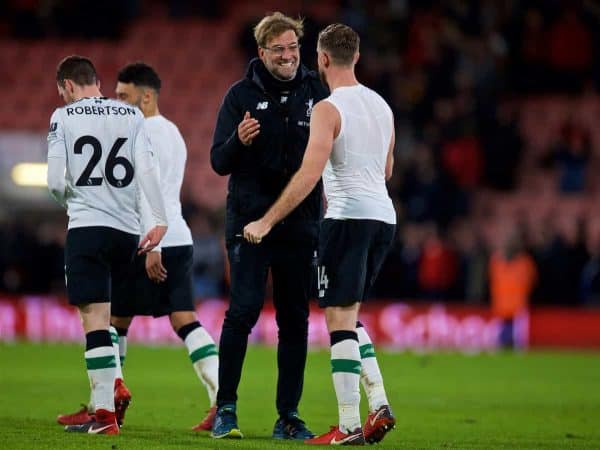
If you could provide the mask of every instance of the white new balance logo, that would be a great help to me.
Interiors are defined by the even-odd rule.
[[[266,110],[268,107],[268,101],[264,101],[266,102],[258,102],[257,106],[256,107],[257,110]]]

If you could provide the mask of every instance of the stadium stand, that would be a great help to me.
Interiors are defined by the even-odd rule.
[[[600,82],[600,10],[591,2],[521,2],[414,1],[398,2],[293,2],[286,13],[302,12],[317,31],[324,23],[341,20],[357,29],[362,37],[359,78],[385,96],[393,106],[397,122],[397,166],[390,188],[399,210],[400,224],[397,247],[391,254],[375,295],[397,298],[426,295],[415,277],[426,243],[434,234],[455,257],[459,268],[441,298],[470,299],[468,286],[484,284],[472,301],[483,303],[488,298],[486,270],[467,271],[478,259],[472,251],[479,246],[486,259],[515,229],[522,234],[541,274],[533,301],[573,304],[598,302],[600,292],[584,292],[583,270],[600,252],[600,176],[600,131],[595,123],[600,115],[600,100],[597,93]],[[247,42],[248,25],[262,13],[282,7],[278,1],[249,2],[229,1],[208,18],[178,12],[176,17],[169,17],[169,2],[144,2],[143,14],[134,14],[117,39],[64,38],[49,30],[42,39],[14,39],[8,21],[0,27],[0,67],[13,69],[0,71],[0,131],[20,130],[45,131],[50,111],[59,104],[51,72],[61,57],[76,52],[90,57],[97,64],[105,94],[111,95],[117,68],[138,58],[154,65],[165,80],[160,109],[180,127],[190,149],[186,177],[186,200],[204,211],[218,212],[224,205],[227,178],[217,176],[210,167],[208,157],[216,113],[225,90],[243,73],[248,56],[255,50]],[[570,285],[557,287],[558,298],[550,298],[553,271],[558,262],[578,268]],[[565,42],[577,47],[577,52],[565,51]],[[308,62],[315,49],[303,48]],[[32,97],[31,86],[42,86]],[[473,271],[481,280],[468,279]],[[398,270],[405,273],[398,282]]]

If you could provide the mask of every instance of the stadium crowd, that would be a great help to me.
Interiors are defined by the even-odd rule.
[[[454,300],[485,304],[490,297],[490,280],[503,274],[492,261],[519,262],[524,254],[532,261],[533,270],[526,282],[535,285],[532,295],[533,304],[600,304],[600,237],[591,224],[598,218],[590,210],[563,219],[567,224],[559,225],[560,208],[551,216],[518,210],[509,214],[495,212],[493,203],[484,206],[485,214],[499,214],[507,226],[492,237],[481,228],[480,201],[494,203],[489,192],[517,196],[526,189],[526,182],[533,174],[549,180],[556,198],[588,198],[600,187],[594,178],[600,144],[593,131],[577,120],[565,119],[542,152],[532,152],[530,138],[523,130],[522,103],[533,98],[595,98],[600,85],[600,8],[592,1],[529,0],[517,1],[500,0],[376,1],[345,0],[337,3],[337,16],[326,18],[350,24],[362,37],[358,77],[385,97],[394,108],[397,129],[396,166],[389,188],[399,213],[398,235],[373,294],[381,298]],[[62,292],[64,224],[16,219],[0,224],[2,248],[0,255],[0,289],[7,292]],[[187,200],[183,209],[194,236],[196,293],[199,298],[225,295],[228,283],[223,243],[222,213]],[[41,4],[60,6],[70,2],[13,1],[4,6],[8,16],[30,24],[13,28],[7,20],[0,29],[3,34],[36,40],[64,28],[47,14],[42,29],[31,21],[40,19]],[[308,31],[302,46],[304,62],[314,66],[314,43],[324,17],[311,16],[312,1],[303,3]],[[126,22],[141,15],[137,1],[102,3],[107,7],[122,8],[122,23],[113,23],[114,29],[103,28],[104,37],[118,39]],[[215,20],[222,20],[236,2],[221,2],[220,10],[195,9],[188,2],[168,2],[171,18],[204,10]],[[248,25],[239,30],[240,47],[250,57],[257,52],[248,37]],[[25,35],[26,29],[45,31]],[[525,209],[535,211],[538,205],[532,204]]]

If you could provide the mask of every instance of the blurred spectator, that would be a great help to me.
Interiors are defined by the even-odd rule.
[[[423,232],[421,227],[407,224],[399,235],[402,244],[399,257],[401,270],[397,297],[417,298],[419,294],[419,263],[421,256],[422,236]],[[398,274],[396,274],[395,279],[398,280]]]
[[[493,314],[503,321],[500,338],[501,345],[508,347],[514,347],[516,343],[514,333],[514,321],[527,311],[532,291],[537,280],[537,272],[535,263],[531,257],[523,251],[522,237],[517,232],[513,232],[506,240],[502,249],[492,254],[489,264],[490,294]]]
[[[566,263],[563,259],[562,248],[562,240],[552,220],[551,215],[541,217],[541,221],[534,226],[532,236],[532,249],[535,261],[538,271],[539,278],[532,297],[536,303],[556,303],[563,300],[560,296],[563,291],[562,282],[562,269]]]
[[[531,299],[537,304],[575,304],[581,299],[594,302],[599,246],[584,247],[583,221],[597,216],[598,134],[592,124],[600,104],[591,89],[600,90],[600,6],[599,2],[463,0],[384,1],[344,0],[331,3],[312,1],[298,3],[290,13],[307,18],[301,51],[305,63],[315,60],[314,43],[322,22],[343,21],[361,33],[361,58],[357,67],[361,77],[388,99],[395,113],[397,129],[396,170],[388,186],[400,216],[398,236],[373,293],[378,296],[416,299],[426,293],[439,299],[460,298],[476,303],[484,302],[489,294],[488,269],[491,249],[497,246],[498,234],[486,230],[487,224],[523,216],[523,228],[532,238],[524,244],[534,258],[539,277]],[[111,47],[137,48],[143,27],[131,27],[130,21],[140,16],[141,0],[86,2],[71,0],[11,0],[0,3],[0,34],[21,36],[23,60],[14,72],[26,76],[20,86],[31,84],[39,74],[35,59],[43,65],[45,41],[29,43],[30,39],[66,38],[83,52],[101,52],[107,69],[113,65]],[[25,219],[0,225],[1,245],[0,265],[2,289],[18,293],[63,290],[62,241],[48,226],[55,218]],[[147,24],[164,23],[165,18],[203,17],[226,29],[238,25],[241,48],[254,56],[257,48],[251,31],[256,22],[238,4],[185,0],[149,1]],[[197,294],[203,297],[224,294],[223,268],[224,259],[216,223],[205,205],[188,204],[184,214],[197,223],[195,237]],[[212,64],[203,64],[189,81],[184,76],[181,98],[195,98],[192,108],[176,103],[171,108],[183,112],[196,143],[194,161],[207,161],[202,151],[211,132],[197,126],[207,112],[197,116],[209,104],[218,104],[210,88],[198,96],[195,79],[214,86]],[[43,128],[48,124],[34,125],[40,105],[18,98],[17,79],[7,70],[0,75],[8,95],[0,121],[17,130],[13,112],[16,104],[24,112],[18,126]],[[183,193],[194,199],[201,184],[194,179],[186,179]],[[232,51],[219,77],[245,58]],[[183,33],[175,56],[185,56],[190,44],[182,41],[198,33]],[[205,21],[173,21],[173,27],[206,26]],[[50,86],[42,104],[55,105],[56,95]],[[146,46],[150,58],[164,59],[155,48]],[[555,94],[576,91],[584,93],[575,99]],[[253,8],[272,8],[275,3],[259,2]],[[64,42],[48,41],[49,53]],[[117,39],[116,43],[99,42],[94,39]],[[11,42],[5,39],[1,44],[9,49]],[[337,6],[337,17],[328,17]]]
[[[588,246],[590,255],[581,272],[580,289],[580,297],[583,304],[590,306],[600,306],[600,228],[592,229],[588,241]]]
[[[576,124],[573,120],[569,120],[562,128],[558,140],[541,159],[541,166],[545,168],[556,166],[559,172],[559,190],[563,193],[580,193],[584,191],[586,183],[586,176],[587,168],[591,153],[591,141],[590,134],[584,127]]]
[[[14,293],[55,293],[64,294],[64,264],[63,253],[65,235],[64,230],[64,220],[59,220],[31,218],[17,221],[0,226],[0,235],[3,239],[2,247],[2,257],[0,261],[0,285],[3,290]]]
[[[572,91],[581,89],[581,80],[590,74],[592,59],[592,36],[586,25],[582,20],[574,5],[567,5],[549,31],[548,38],[549,64],[555,71],[555,79],[554,88],[561,91],[566,89]]]
[[[600,249],[595,248],[589,260],[585,265],[581,275],[581,295],[582,303],[589,306],[600,306]]]
[[[482,304],[486,298],[488,277],[487,274],[487,264],[489,255],[482,236],[472,224],[467,220],[461,220],[455,222],[452,227],[453,240],[456,244],[460,260],[459,263],[459,277],[457,289],[457,297],[465,300],[470,303],[477,304]]]
[[[436,220],[438,211],[442,207],[441,203],[443,194],[441,180],[436,166],[431,148],[422,143],[416,148],[414,161],[406,168],[402,177],[400,197],[402,198],[407,220],[420,222]]]
[[[516,60],[517,64],[514,69],[513,75],[516,86],[520,91],[527,92],[539,92],[545,90],[548,85],[547,44],[547,34],[544,29],[544,19],[542,14],[538,9],[530,8],[525,11],[523,22],[523,28],[516,40],[516,44],[518,47]]]
[[[568,124],[563,131],[563,138],[556,148],[556,159],[560,173],[560,190],[564,193],[573,193],[582,192],[585,187],[587,167],[591,152],[591,143],[589,133],[581,127],[574,124]]]
[[[43,1],[39,0],[10,0],[7,8],[8,16],[12,25],[12,35],[18,38],[39,39],[49,36],[74,37],[83,37],[89,39],[116,39],[122,36],[125,27],[128,21],[139,14],[139,0],[104,0],[100,2],[86,2],[74,0]]]
[[[518,127],[516,108],[512,105],[504,104],[499,107],[493,120],[486,122],[482,128],[482,135],[484,158],[484,170],[483,177],[487,186],[501,190],[513,190],[516,186],[516,172],[521,158],[523,143]]]
[[[585,234],[586,226],[586,222],[575,217],[566,218],[567,229],[563,231],[564,241],[562,259],[563,260],[561,278],[563,281],[563,291],[559,294],[565,305],[574,306],[580,304],[580,291],[581,275],[587,262],[590,257],[586,244],[586,238]]]
[[[42,0],[13,0],[8,2],[8,12],[12,18],[12,33],[14,37],[29,39],[42,38],[47,33],[42,14]]]
[[[192,233],[194,252],[194,264],[193,268],[194,276],[194,291],[196,298],[214,298],[224,296],[224,274],[225,266],[224,247],[220,237],[222,233],[214,229],[207,214],[198,212],[190,217],[189,223]]]
[[[169,13],[172,18],[182,18],[192,16],[197,16],[208,19],[218,19],[224,16],[226,7],[228,2],[224,1],[200,0],[169,0]]]
[[[454,250],[443,238],[436,226],[430,226],[429,235],[425,238],[419,263],[419,270],[418,275],[420,292],[424,298],[439,300],[447,300],[456,281],[458,265],[457,256]]]
[[[476,187],[481,177],[483,162],[479,142],[477,138],[472,136],[463,136],[447,142],[442,145],[442,157],[445,169],[459,188],[466,190],[471,190]]]

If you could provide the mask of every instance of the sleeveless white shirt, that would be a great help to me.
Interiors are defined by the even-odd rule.
[[[326,166],[323,176],[324,189],[327,200],[327,211],[324,218],[341,219],[365,219],[376,220],[391,224],[396,224],[396,214],[385,183],[385,172],[387,157],[392,136],[393,124],[393,115],[391,109],[382,97],[372,90],[360,84],[359,85],[336,88],[326,100],[334,105],[341,117],[341,125],[339,134],[334,141],[332,152]]]

